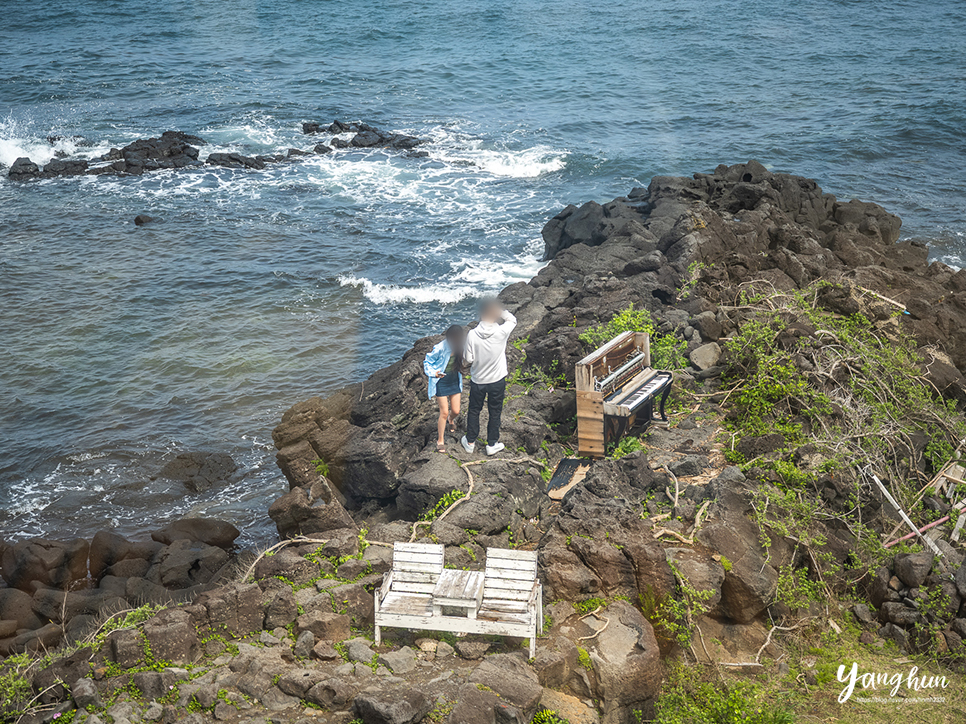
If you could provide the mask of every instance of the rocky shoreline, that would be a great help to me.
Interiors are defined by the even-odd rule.
[[[371,724],[529,722],[539,710],[552,710],[571,722],[628,724],[654,717],[667,663],[677,658],[762,670],[781,653],[775,626],[859,626],[864,644],[960,656],[966,625],[966,577],[962,549],[941,539],[942,560],[910,550],[880,558],[882,566],[857,558],[861,532],[842,512],[854,507],[875,537],[891,529],[894,515],[845,462],[833,471],[808,443],[788,450],[782,433],[733,434],[729,450],[721,438],[735,412],[733,371],[741,367],[734,341],[770,303],[776,336],[801,378],[827,385],[807,355],[825,345],[823,331],[774,300],[806,297],[813,314],[860,322],[876,338],[912,340],[929,401],[945,404],[951,420],[961,418],[966,350],[966,273],[929,260],[926,246],[899,241],[900,219],[872,203],[838,201],[809,179],[773,173],[753,161],[686,178],[660,177],[606,204],[569,205],[543,229],[547,265],[533,280],[506,288],[499,297],[520,320],[510,350],[511,381],[504,418],[505,456],[483,462],[451,443],[448,456],[435,453],[435,412],[426,398],[421,359],[438,337],[421,339],[397,362],[360,383],[293,405],[273,432],[278,462],[291,487],[268,511],[286,545],[262,557],[240,556],[229,570],[228,535],[202,539],[217,525],[186,522],[154,544],[122,542],[104,532],[89,545],[21,543],[2,552],[18,566],[17,588],[2,589],[28,618],[15,619],[0,605],[0,619],[18,622],[7,651],[50,645],[36,631],[60,629],[55,603],[85,617],[87,599],[112,594],[129,607],[149,582],[178,602],[142,621],[96,632],[87,644],[30,671],[30,687],[50,707],[24,720],[50,722],[56,713],[99,724],[105,715],[118,721],[295,721],[302,718]],[[459,640],[394,630],[381,648],[371,643],[372,591],[390,565],[392,542],[423,538],[445,545],[447,566],[480,569],[488,547],[538,549],[548,617],[532,662],[515,640]],[[685,356],[675,379],[683,399],[671,429],[653,429],[640,448],[594,462],[585,480],[558,502],[545,495],[547,473],[570,451],[575,409],[572,366],[587,351],[580,334],[631,307],[649,312],[653,328]],[[761,491],[785,491],[788,465],[806,478],[799,491],[829,506],[808,541],[759,506]],[[801,569],[812,592],[844,581],[870,600],[851,607],[782,595],[786,572]],[[927,439],[910,438],[899,450],[919,476],[934,475]],[[819,413],[793,408],[789,418],[800,432],[848,414],[830,401]],[[62,592],[65,582],[90,575],[105,591],[80,598]],[[441,521],[439,508],[469,492],[473,491]],[[817,681],[817,673],[804,667],[803,681]]]
[[[289,148],[286,154],[247,156],[234,152],[212,152],[202,160],[199,149],[208,143],[200,137],[178,131],[166,131],[158,138],[141,139],[121,148],[113,148],[106,154],[91,162],[85,159],[55,158],[42,167],[25,157],[16,159],[8,171],[8,177],[15,181],[86,175],[141,175],[146,172],[212,166],[236,169],[262,170],[272,164],[296,161],[301,157],[328,154],[339,149],[359,149],[382,148],[394,151],[405,151],[413,157],[423,157],[426,153],[413,150],[424,140],[408,135],[384,131],[365,123],[348,123],[336,121],[326,127],[314,122],[303,123],[303,134],[308,135],[328,134],[332,136],[327,142],[316,143],[311,149]],[[350,139],[341,138],[345,134],[353,134]]]

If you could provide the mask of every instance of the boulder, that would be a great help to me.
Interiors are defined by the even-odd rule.
[[[162,548],[163,544],[153,541],[143,543],[130,541],[115,533],[108,531],[100,531],[93,537],[89,551],[89,565],[91,577],[98,582],[105,574],[108,568],[122,561],[129,560],[137,560],[152,561]]]
[[[298,604],[290,587],[286,586],[275,593],[265,610],[264,625],[265,630],[273,630],[280,627],[284,627],[294,622],[298,615]]]
[[[342,505],[331,495],[316,495],[323,490],[328,491],[328,486],[313,486],[311,488],[297,487],[273,502],[269,510],[269,515],[275,523],[280,537],[287,538],[302,535],[314,535],[332,530],[350,528],[354,527],[354,522]]]
[[[359,693],[354,700],[353,711],[365,724],[415,724],[428,714],[433,705],[433,699],[417,689],[409,688],[385,688],[387,689],[367,690]]]
[[[408,646],[401,647],[401,649],[380,654],[378,659],[379,663],[385,666],[396,675],[411,673],[416,667],[416,656],[414,651]]]
[[[523,711],[527,722],[536,709],[543,692],[535,673],[519,655],[498,654],[487,657],[473,672],[468,679],[469,683],[487,687],[495,693],[504,701],[508,702]]]
[[[316,610],[299,616],[296,621],[296,629],[297,636],[304,631],[311,631],[315,636],[316,640],[334,642],[345,641],[350,635],[350,616],[343,614],[337,614],[330,611]]]
[[[0,574],[9,586],[31,592],[33,582],[55,588],[62,588],[73,582],[86,578],[88,573],[87,561],[90,546],[88,542],[81,539],[65,542],[54,541],[43,539],[31,539],[13,544],[4,549],[0,558]]]
[[[185,539],[175,540],[170,546],[162,550],[158,557],[157,568],[161,584],[169,589],[182,589],[209,582],[228,561],[228,555],[223,549]]]
[[[257,584],[232,583],[217,589],[203,593],[195,599],[192,606],[204,611],[204,621],[211,630],[220,634],[226,632],[236,637],[245,636],[261,630],[265,619],[264,595]]]
[[[200,655],[200,643],[192,618],[187,612],[176,608],[164,610],[144,624],[143,635],[155,661],[167,661],[173,664],[186,664],[194,662]]]
[[[139,227],[150,223],[156,219],[146,214],[140,214],[135,217],[134,222],[135,226]]]
[[[39,177],[41,171],[39,166],[26,157],[20,157],[15,160],[8,172],[8,177],[14,181],[24,181],[33,178]]]
[[[249,157],[236,152],[217,152],[209,154],[205,162],[208,165],[218,166],[236,169],[246,169],[261,170],[266,167],[265,161],[258,157]]]
[[[202,492],[213,487],[224,487],[232,480],[237,470],[237,465],[229,454],[214,452],[197,451],[178,454],[175,458],[167,462],[158,474],[162,477],[181,482],[191,492]]]
[[[304,698],[307,692],[326,677],[324,673],[316,669],[300,668],[296,668],[288,671],[282,674],[277,683],[278,688],[285,693],[300,698]]]
[[[85,710],[89,707],[99,708],[101,705],[101,700],[99,692],[90,678],[81,678],[76,681],[71,688],[71,696],[76,707],[80,710]]]
[[[331,678],[314,685],[305,695],[304,699],[323,708],[341,710],[351,705],[356,688],[348,682],[337,678]]]
[[[916,588],[922,585],[932,568],[933,562],[933,555],[927,551],[919,553],[900,554],[895,557],[894,568],[896,576],[907,586],[911,588]]]
[[[715,342],[711,342],[700,346],[690,352],[689,357],[692,364],[699,370],[707,370],[717,365],[722,353],[720,346]]]
[[[315,639],[314,634],[310,631],[303,631],[298,637],[293,647],[293,654],[300,659],[309,659],[315,646]]]
[[[635,710],[650,711],[660,691],[663,676],[659,648],[651,625],[638,610],[626,602],[618,601],[607,607],[606,616],[611,623],[586,645],[595,673],[595,696],[601,703],[604,724],[625,724],[627,712]]]
[[[14,588],[0,589],[0,619],[17,623],[15,629],[37,629],[41,627],[42,622],[32,609],[33,599],[28,593]]]
[[[499,697],[494,692],[482,689],[475,685],[467,683],[460,687],[457,693],[456,702],[447,721],[447,724],[496,724],[495,708],[499,703]]]
[[[240,531],[233,525],[227,522],[209,518],[185,518],[168,524],[162,528],[151,532],[152,539],[165,545],[169,545],[178,540],[186,540],[194,542],[198,542],[228,550],[233,547],[235,539],[240,535]]]

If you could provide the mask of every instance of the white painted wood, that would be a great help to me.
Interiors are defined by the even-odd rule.
[[[513,570],[527,571],[531,573],[536,570],[536,562],[531,560],[526,560],[498,558],[492,559],[488,557],[487,564],[487,568]]]
[[[951,535],[951,540],[954,542],[958,542],[964,525],[966,522],[966,513],[961,513],[958,518],[953,531]]]
[[[512,548],[488,548],[486,552],[486,559],[496,561],[505,559],[509,560],[537,562],[537,551],[519,551]]]

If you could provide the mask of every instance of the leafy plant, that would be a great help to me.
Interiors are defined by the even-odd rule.
[[[794,720],[790,712],[765,702],[760,687],[750,683],[727,684],[723,682],[701,681],[695,669],[681,665],[672,666],[657,703],[655,724],[791,724]]]
[[[606,607],[607,603],[605,599],[598,597],[593,597],[583,601],[575,602],[572,604],[578,614],[585,615],[600,608]]]
[[[686,342],[675,338],[673,334],[660,335],[656,334],[652,317],[647,310],[636,310],[633,304],[618,312],[608,321],[585,330],[578,337],[588,348],[598,348],[624,331],[646,332],[650,338],[651,365],[658,369],[681,369],[687,365],[684,353]]]
[[[321,476],[327,478],[329,475],[329,466],[323,459],[319,458],[311,461],[314,466],[317,473]]]
[[[531,724],[570,724],[569,720],[561,717],[556,711],[548,709],[539,709],[534,715],[531,721]]]
[[[458,500],[466,497],[466,493],[457,489],[455,489],[444,494],[432,509],[424,514],[421,519],[427,521],[431,521],[436,519],[442,514],[454,503]]]

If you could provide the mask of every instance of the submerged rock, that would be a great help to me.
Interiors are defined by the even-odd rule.
[[[189,491],[196,492],[202,492],[212,487],[225,485],[230,481],[237,470],[237,465],[229,454],[222,453],[198,451],[178,454],[175,458],[166,463],[159,473],[161,477],[182,482]]]

